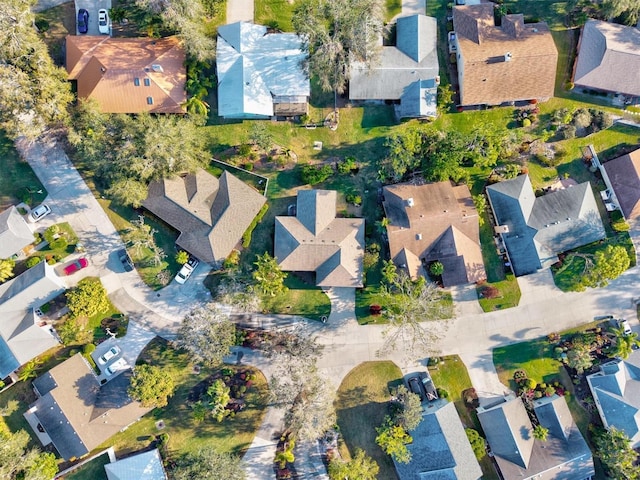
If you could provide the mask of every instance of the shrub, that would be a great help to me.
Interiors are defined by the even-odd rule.
[[[33,257],[31,257],[26,260],[25,265],[27,268],[31,268],[33,267],[42,261],[42,258],[37,256]]]
[[[348,194],[344,197],[347,202],[356,206],[360,206],[362,203],[362,197],[359,195],[352,194]]]
[[[266,213],[269,207],[266,202],[261,209],[258,214],[254,219],[243,235],[242,240],[242,244],[243,248],[247,248],[251,241],[252,233],[256,226],[262,219]]]
[[[48,227],[44,233],[44,239],[49,243],[50,243],[54,240],[56,235],[59,233],[59,229],[58,225],[50,225],[52,226]]]
[[[429,267],[429,271],[431,275],[436,276],[441,276],[444,272],[444,267],[442,263],[438,261],[434,261]]]
[[[522,382],[522,386],[529,390],[534,390],[537,388],[538,384],[534,379],[529,378]]]
[[[470,428],[466,428],[465,431],[468,439],[470,443],[477,460],[481,460],[486,454],[486,445],[485,441],[475,429]]]
[[[449,394],[445,389],[441,388],[438,387],[436,390],[437,393],[440,398],[449,399]]]
[[[555,395],[555,388],[552,386],[547,386],[544,390],[545,395],[548,396],[552,396],[554,393]]]
[[[568,126],[564,126],[560,131],[560,134],[563,139],[571,139],[576,137],[576,127],[572,125],[566,125]]]
[[[89,343],[83,346],[83,352],[85,355],[89,355],[96,350],[96,345],[92,343]]]
[[[248,156],[251,152],[251,146],[247,144],[243,144],[238,147],[238,155],[244,157]]]
[[[532,122],[531,122],[530,118],[526,118],[522,120],[522,126],[524,127],[528,127],[530,126]]]
[[[592,113],[588,109],[582,108],[578,108],[574,113],[572,122],[575,127],[580,128],[586,128],[590,126],[592,122]]]
[[[486,285],[481,288],[480,293],[483,298],[492,299],[499,298],[501,295],[500,290],[496,287],[492,285]]]
[[[382,307],[381,305],[373,304],[374,305],[370,305],[369,310],[370,314],[375,316],[380,315],[382,311]]]
[[[337,166],[338,173],[343,174],[350,174],[357,168],[356,159],[353,157],[346,157],[343,161],[338,163]]]
[[[67,248],[68,244],[67,240],[64,237],[60,237],[50,242],[50,245],[51,249],[61,250]]]
[[[225,260],[223,264],[223,269],[227,270],[235,267],[239,265],[240,257],[240,252],[234,248]]]
[[[319,166],[317,167],[313,165],[307,164],[302,167],[301,172],[301,177],[302,181],[306,184],[313,185],[323,182],[329,178],[332,174],[333,170],[330,165]]]

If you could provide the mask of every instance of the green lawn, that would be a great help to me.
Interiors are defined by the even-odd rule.
[[[375,304],[382,305],[382,299],[378,293],[379,287],[375,285],[360,289],[356,289],[356,293],[355,298],[356,302],[355,309],[356,317],[360,325],[373,324],[382,324],[387,323],[386,319],[384,315],[370,315],[370,306]]]
[[[335,405],[337,413],[337,421],[341,433],[349,452],[354,453],[356,448],[361,448],[378,463],[380,470],[378,478],[383,479],[398,479],[391,458],[383,452],[375,442],[376,433],[375,428],[382,424],[384,417],[388,412],[388,402],[390,398],[390,388],[397,386],[402,383],[402,372],[393,362],[385,361],[383,362],[365,362],[354,368],[344,379],[338,390]]]
[[[521,297],[521,292],[515,276],[511,273],[506,275],[505,280],[489,283],[484,285],[490,285],[498,289],[500,293],[500,297],[491,299],[480,297],[480,294],[482,286],[477,287],[480,305],[485,312],[515,307],[518,305]]]
[[[221,451],[239,454],[246,450],[253,440],[256,431],[261,423],[267,404],[267,383],[263,375],[257,370],[257,378],[245,397],[248,406],[233,418],[225,419],[222,423],[218,423],[212,418],[207,418],[202,424],[197,424],[193,421],[187,400],[190,391],[198,383],[213,373],[212,369],[202,368],[199,374],[193,374],[193,367],[186,353],[174,350],[167,342],[156,337],[145,349],[138,360],[162,367],[164,373],[172,377],[178,387],[175,394],[170,400],[168,406],[154,410],[123,432],[119,433],[103,444],[97,450],[113,445],[119,455],[133,452],[147,447],[155,436],[166,432],[169,436],[168,449],[172,457],[196,450],[206,445],[212,446]],[[158,430],[154,424],[161,419],[165,424],[164,430]]]
[[[453,402],[465,428],[473,428],[483,434],[475,411],[468,409],[465,404],[462,397],[462,392],[467,389],[472,388],[472,384],[466,368],[464,364],[457,355],[441,357],[437,367],[430,367],[429,372],[436,387],[441,388],[447,391],[449,395],[449,400]],[[488,480],[498,480],[499,478],[489,457],[485,455],[480,463],[483,473],[483,479]]]
[[[285,284],[288,288],[287,291],[272,298],[268,298],[265,306],[265,310],[271,313],[278,314],[284,314],[299,315],[310,319],[319,320],[324,316],[328,317],[331,311],[331,304],[327,295],[320,288],[308,284],[293,275],[289,275],[285,280]]]
[[[95,458],[78,469],[69,474],[64,477],[65,480],[108,480],[103,466],[110,463],[109,457],[106,453]]]
[[[266,25],[287,32],[294,32],[292,21],[292,16],[295,5],[295,2],[284,0],[254,0],[254,23],[261,25]]]
[[[4,132],[0,131],[0,157],[2,160],[2,173],[0,176],[0,212],[23,201],[33,207],[41,203],[47,195],[46,191],[27,162],[23,161],[14,147],[13,142],[6,137]]]

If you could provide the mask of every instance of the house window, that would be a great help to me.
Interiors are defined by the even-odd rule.
[[[144,80],[144,86],[148,86],[146,87],[150,86],[150,79],[146,78]]]
[[[153,98],[151,97],[147,97],[147,104],[149,105],[153,105]]]
[[[134,80],[134,85],[136,86],[140,86],[140,79],[137,77],[135,77]]]

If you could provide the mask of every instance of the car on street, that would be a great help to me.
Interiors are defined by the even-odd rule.
[[[77,19],[77,26],[78,32],[85,35],[88,31],[89,17],[89,12],[85,9],[81,8],[78,12]]]
[[[28,217],[31,222],[37,222],[46,216],[51,213],[51,209],[47,204],[42,204],[32,210]]]
[[[176,282],[180,284],[184,284],[188,279],[199,264],[199,261],[195,258],[190,256],[188,261],[186,262],[178,273],[175,278]]]
[[[424,391],[420,380],[418,376],[413,376],[407,380],[408,387],[411,392],[419,396],[422,402],[425,398]]]
[[[68,265],[63,269],[64,275],[71,275],[76,272],[82,269],[87,267],[89,264],[87,257],[82,257]]]
[[[118,346],[113,346],[104,354],[98,359],[98,362],[103,365],[107,363],[110,360],[119,354],[121,350]]]
[[[128,364],[124,358],[120,358],[108,367],[105,371],[105,372],[107,376],[111,376],[115,373],[119,371],[124,370],[129,368]]]
[[[119,259],[123,266],[125,271],[129,272],[134,270],[134,264],[126,250],[125,248],[118,250],[117,254]]]
[[[618,327],[623,330],[624,335],[628,335],[632,333],[631,327],[630,326],[627,320],[623,319],[619,319],[618,322]]]
[[[109,20],[108,13],[106,9],[100,9],[98,13],[98,25],[99,33],[108,35],[109,33]]]

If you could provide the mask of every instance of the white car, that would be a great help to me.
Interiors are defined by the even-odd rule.
[[[455,32],[448,32],[448,50],[450,54],[452,53],[456,53],[457,49],[456,39],[456,35]]]
[[[114,357],[120,353],[120,348],[116,346],[113,346],[104,354],[97,361],[101,364],[105,364]]]
[[[188,279],[198,265],[199,261],[193,257],[190,257],[188,261],[183,265],[181,269],[176,276],[175,279],[178,284],[184,284]]]
[[[115,362],[108,367],[105,371],[105,372],[107,376],[111,376],[115,373],[119,371],[128,369],[130,367],[124,358],[121,358]]]
[[[109,18],[108,13],[106,9],[100,9],[98,13],[98,23],[99,33],[109,35],[110,31],[109,24]]]
[[[621,320],[618,320],[618,327],[623,330],[624,335],[628,335],[632,333],[631,327],[630,326],[627,320],[623,319],[619,319]]]
[[[32,210],[28,217],[31,222],[37,222],[52,212],[49,206],[45,204],[42,204]]]

